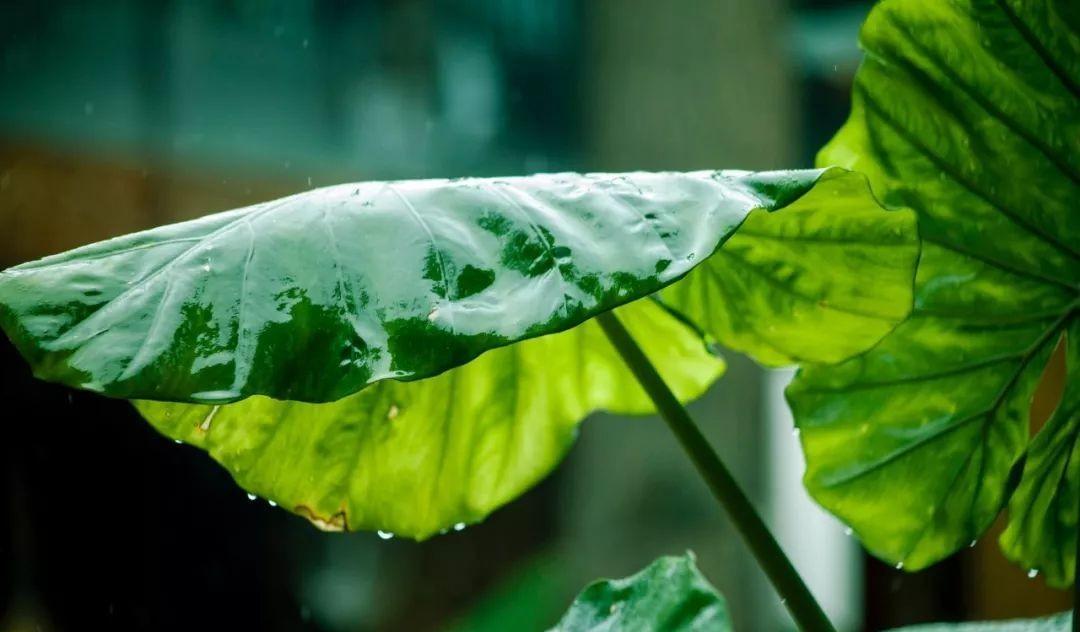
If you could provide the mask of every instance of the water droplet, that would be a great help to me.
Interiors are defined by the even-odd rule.
[[[276,502],[272,500],[267,500],[268,504],[272,507],[276,507],[277,505],[277,503]]]
[[[845,528],[844,533],[845,535],[849,537],[853,535],[853,529],[849,527],[850,528]]]
[[[457,522],[453,527],[454,531],[460,532],[466,528],[466,524],[463,522]]]
[[[249,493],[248,492],[247,497],[250,501],[254,501],[258,498],[257,497],[255,494]]]
[[[969,548],[973,548],[976,546],[977,542],[976,540],[971,540],[968,546]]]
[[[1038,575],[1039,571],[1036,569],[1032,569],[1028,571],[1027,576],[1029,579],[1033,579]]]
[[[208,261],[207,263],[203,264],[202,268],[205,272],[209,272],[211,269],[211,265]]]
[[[395,404],[392,404],[389,409],[386,416],[387,420],[393,420],[399,415],[400,411],[399,407]]]
[[[179,439],[174,439],[174,443],[179,444],[180,444],[183,442]]]
[[[792,435],[797,438],[800,436],[800,429],[798,428],[794,428],[792,432]]]
[[[783,605],[787,604],[786,603],[786,599],[785,598],[781,598],[780,600],[780,604]]]
[[[379,538],[385,540],[389,540],[393,538],[394,534],[390,532],[379,530],[377,534]]]
[[[903,562],[898,562],[895,566],[896,569],[898,570],[902,570],[904,566]]]

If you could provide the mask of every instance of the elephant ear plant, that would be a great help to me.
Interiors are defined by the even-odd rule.
[[[480,520],[546,475],[569,449],[580,420],[598,408],[628,414],[659,412],[732,519],[802,630],[832,628],[746,498],[681,404],[701,394],[724,370],[712,342],[745,352],[767,366],[798,364],[803,368],[788,392],[807,457],[806,486],[818,501],[852,526],[870,551],[907,569],[924,567],[978,538],[1008,501],[1011,517],[1002,541],[1007,554],[1061,586],[1073,582],[1080,487],[1080,319],[1080,105],[1080,8],[1067,0],[887,0],[873,11],[861,35],[867,57],[857,76],[851,119],[821,154],[816,171],[592,174],[345,184],[95,244],[0,272],[0,324],[40,378],[135,401],[139,412],[163,434],[203,448],[243,486],[328,530],[369,530],[421,539]],[[596,583],[580,596],[556,629],[728,628],[726,606],[687,558],[664,558],[633,578]],[[1030,442],[1028,405],[1047,359],[1062,344],[1069,373],[1061,406]],[[976,629],[1065,629],[1072,620],[1066,615],[1048,619]]]
[[[814,171],[593,174],[369,183],[337,186],[98,243],[0,273],[0,323],[40,378],[127,399],[163,434],[204,448],[233,474],[240,485],[330,530],[370,529],[419,539],[481,519],[551,471],[571,444],[578,421],[597,408],[632,414],[660,410],[724,503],[804,628],[829,625],[740,490],[679,403],[698,396],[723,370],[722,361],[710,352],[700,330],[770,361],[836,361],[869,348],[908,314],[918,245],[912,213],[884,211],[871,196],[864,177],[838,168]]]
[[[1080,2],[1033,0],[894,0],[875,7],[861,33],[866,56],[855,80],[851,118],[818,157],[821,164],[839,164],[866,173],[884,204],[915,209],[922,244],[913,315],[868,353],[833,366],[805,368],[788,391],[807,459],[806,486],[818,501],[850,525],[870,552],[907,570],[921,569],[976,541],[1007,505],[1009,522],[999,541],[1006,555],[1054,587],[1074,584],[1080,495],[1080,84]],[[1032,427],[1030,403],[1055,347],[1065,356],[1065,394],[1042,429]]]

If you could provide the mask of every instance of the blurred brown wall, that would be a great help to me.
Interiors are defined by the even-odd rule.
[[[156,165],[129,157],[58,151],[42,145],[2,143],[0,147],[0,266],[5,267],[110,237],[281,196],[299,189],[298,183],[246,175],[237,176]]]

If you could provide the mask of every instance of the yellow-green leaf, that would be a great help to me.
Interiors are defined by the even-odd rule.
[[[558,464],[574,440],[578,423],[592,410],[604,409],[624,413],[650,412],[649,402],[597,325],[591,321],[570,330],[489,351],[468,364],[427,380],[408,382],[386,380],[336,402],[319,404],[281,401],[259,396],[219,406],[141,401],[135,405],[153,425],[167,435],[205,449],[231,472],[241,486],[305,517],[324,530],[375,529],[420,539],[456,526],[476,522],[529,488]],[[664,373],[677,395],[684,400],[695,398],[723,371],[722,361],[708,353],[698,335],[646,299],[621,308],[617,312]]]

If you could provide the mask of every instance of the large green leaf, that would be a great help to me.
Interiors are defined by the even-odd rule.
[[[597,325],[591,320],[572,330],[489,351],[472,362],[429,379],[411,382],[386,380],[336,402],[318,404],[282,401],[260,396],[221,406],[138,401],[137,407],[152,424],[167,435],[203,448],[232,473],[241,486],[304,516],[323,529],[377,529],[420,539],[456,525],[475,522],[524,491],[554,468],[572,444],[578,422],[591,411],[600,408],[626,413],[648,413],[650,403]],[[621,308],[617,312],[684,401],[698,396],[722,372],[723,364],[707,352],[699,337],[651,301],[640,301]]]
[[[97,244],[8,270],[0,276],[0,322],[40,376],[117,396],[200,402],[193,404],[142,401],[137,407],[162,433],[204,448],[245,487],[329,529],[379,529],[421,539],[455,525],[478,521],[549,473],[569,448],[578,422],[593,409],[642,414],[652,408],[597,327],[591,323],[558,334],[598,313],[656,291],[715,253],[747,218],[774,241],[733,245],[740,254],[713,261],[710,283],[723,289],[725,268],[801,255],[773,243],[787,234],[851,242],[859,254],[841,257],[831,266],[838,279],[872,268],[883,273],[869,292],[844,282],[822,297],[876,309],[869,332],[841,345],[846,353],[864,349],[907,313],[916,246],[911,216],[883,213],[859,175],[834,170],[771,173],[721,172],[532,177],[501,180],[428,181],[339,186]],[[625,306],[619,312],[683,401],[698,396],[720,373],[723,365],[705,349],[697,333],[652,301]],[[796,319],[784,330],[815,339],[833,321],[822,305],[800,306],[798,315],[781,302],[763,301],[741,322]],[[891,244],[878,259],[860,243],[868,237]],[[793,219],[772,225],[764,217],[783,208]]]
[[[778,249],[775,240],[789,234],[849,242],[858,254],[814,260],[842,280],[871,268],[882,274],[868,289],[840,281],[822,297],[877,311],[866,333],[836,343],[848,353],[864,349],[907,313],[917,244],[911,215],[883,213],[858,174],[836,169],[812,172],[656,174],[540,176],[499,181],[440,181],[336,187],[99,244],[9,270],[0,276],[0,321],[42,377],[127,397],[204,401],[196,404],[143,401],[137,407],[162,433],[205,449],[245,487],[329,529],[378,529],[421,539],[458,524],[478,521],[552,470],[572,443],[577,423],[593,409],[642,414],[652,408],[598,328],[592,322],[556,335],[589,316],[659,289],[723,246],[745,217],[773,241],[731,242],[741,257],[712,257],[709,283],[723,294],[726,268],[771,258],[769,275],[803,252]],[[698,333],[650,300],[621,307],[619,313],[682,400],[693,399],[719,375],[723,366],[702,344]],[[830,325],[851,325],[845,314],[819,305],[798,306],[798,315],[782,301],[760,301],[741,322],[769,328],[774,321],[794,336],[832,340]],[[875,251],[861,246],[868,238],[891,246]],[[745,285],[730,293],[730,300],[743,300]],[[791,213],[791,222],[765,221]]]
[[[1033,619],[1018,619],[995,621],[956,623],[937,623],[909,626],[894,629],[890,632],[1069,632],[1072,628],[1072,612],[1064,612],[1054,615]]]
[[[689,552],[683,557],[661,557],[638,573],[623,579],[597,581],[585,588],[551,632],[578,632],[616,630],[624,632],[648,632],[658,630],[673,632],[693,631],[726,632],[732,629],[730,618],[723,598],[694,565],[694,556]]]
[[[335,186],[95,244],[12,268],[0,274],[0,324],[41,378],[124,398],[225,403],[253,395],[314,402],[334,401],[382,379],[417,380],[467,362],[487,349],[567,329],[599,313],[658,290],[709,257],[754,209],[776,210],[796,201],[818,182],[854,177],[838,170],[760,173],[726,172],[539,175],[519,178],[381,182]]]
[[[1075,3],[1031,0],[886,0],[873,10],[860,34],[866,57],[856,77],[851,118],[819,157],[820,164],[839,164],[868,174],[875,192],[885,204],[915,209],[923,242],[913,315],[867,354],[834,366],[804,368],[788,391],[807,458],[806,487],[819,502],[854,528],[869,551],[912,570],[935,562],[980,536],[1001,510],[1028,446],[1030,401],[1048,357],[1062,335],[1077,319],[1080,279],[1080,90],[1080,14]],[[1071,583],[1075,543],[1076,503],[1077,470],[1050,463],[1073,448],[1076,409],[1063,409],[1035,444],[1011,510],[1010,551],[1031,569],[1058,560],[1044,570],[1053,585]],[[1032,519],[1051,497],[1057,513],[1047,520]],[[1073,365],[1067,379],[1074,384],[1080,375]],[[1065,483],[1049,474],[1068,470]]]

